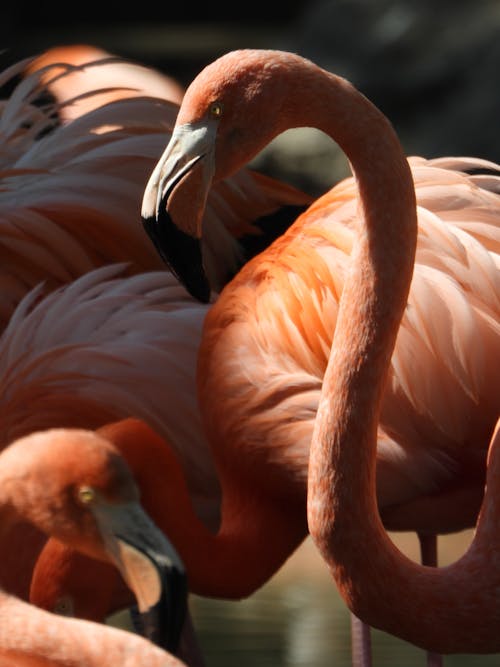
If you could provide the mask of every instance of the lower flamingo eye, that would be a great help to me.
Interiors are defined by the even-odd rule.
[[[90,503],[94,500],[95,496],[95,492],[91,487],[87,486],[83,486],[78,489],[78,498],[81,503],[86,505]]]

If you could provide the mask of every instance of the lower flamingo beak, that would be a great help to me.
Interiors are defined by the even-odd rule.
[[[146,232],[153,243],[159,255],[175,276],[186,288],[191,295],[201,302],[208,303],[210,299],[210,286],[203,266],[201,245],[201,241],[182,231],[175,225],[166,209],[162,207],[159,212],[157,218],[143,218],[143,225]]]
[[[176,566],[169,560],[165,561],[165,555],[147,547],[143,548],[127,544],[124,538],[119,538],[121,543],[121,550],[124,563],[131,586],[135,593],[140,617],[140,626],[144,635],[153,642],[170,652],[175,653],[178,647],[187,611],[187,598],[188,592],[187,581],[184,569]],[[151,575],[156,579],[155,585],[144,585]],[[156,603],[150,596],[152,590],[158,590]]]
[[[106,504],[94,509],[101,532],[107,554],[119,569],[125,581],[135,595],[145,635],[152,641],[170,652],[175,653],[178,647],[187,609],[188,586],[184,566],[174,547],[136,502],[117,505]]]

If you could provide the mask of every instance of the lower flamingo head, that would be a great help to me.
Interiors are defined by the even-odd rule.
[[[170,651],[176,649],[183,624],[187,601],[187,587],[184,568],[174,548],[140,506],[138,490],[128,466],[112,444],[95,432],[73,429],[54,429],[32,434],[17,441],[3,452],[1,458],[2,471],[8,470],[3,486],[11,496],[22,501],[23,515],[40,529],[89,557],[109,562],[117,567],[123,578],[135,595],[140,612],[147,618],[146,629],[148,635]]]

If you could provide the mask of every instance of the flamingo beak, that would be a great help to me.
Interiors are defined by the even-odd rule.
[[[187,610],[188,587],[184,566],[174,547],[146,514],[138,502],[119,504],[101,503],[93,509],[102,535],[106,551],[111,560],[118,568],[124,579],[135,595],[145,634],[149,639],[171,653],[177,650]]]
[[[145,188],[141,213],[144,227],[162,259],[178,279],[195,298],[204,303],[210,300],[210,286],[203,263],[201,243],[202,237],[202,224],[208,193],[211,186],[215,167],[214,152],[216,123],[207,122],[176,126],[165,151],[158,162]]]

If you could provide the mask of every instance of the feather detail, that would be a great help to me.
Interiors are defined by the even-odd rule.
[[[48,51],[38,59],[24,61],[0,73],[0,79],[5,83],[15,76],[25,75],[0,107],[0,257],[0,284],[6,288],[0,300],[0,332],[25,292],[43,281],[48,291],[104,264],[130,260],[129,273],[161,269],[163,265],[140,223],[140,207],[145,184],[175,123],[178,105],[159,97],[158,73],[100,51],[65,48]],[[245,169],[214,187],[209,195],[206,217],[208,232],[204,252],[210,273],[220,289],[247,259],[241,240],[242,235],[257,236],[263,233],[255,221],[290,207],[305,206],[312,198],[291,187]],[[123,84],[132,76],[130,88],[137,84],[137,73],[141,73],[142,88],[124,95],[123,86],[110,91],[107,83],[113,84],[113,72],[119,72]],[[35,104],[45,86],[56,96],[53,101]],[[71,114],[63,115],[70,108]]]
[[[196,356],[207,307],[193,301],[169,273],[152,272],[125,277],[125,264],[99,268],[41,298],[44,290],[39,286],[25,296],[14,313],[0,340],[0,403],[2,407],[1,440],[4,445],[29,432],[55,426],[96,428],[108,422],[131,416],[143,419],[172,444],[182,464],[198,510],[207,511],[207,499],[218,508],[218,483],[201,425],[195,390]]]
[[[500,240],[500,196],[466,174],[465,169],[500,171],[497,165],[469,158],[432,161],[410,157],[418,203],[419,233],[413,281],[393,357],[383,402],[379,432],[378,477],[381,508],[442,490],[457,475],[476,474],[486,454],[489,438],[500,409],[500,382],[494,361],[500,359],[499,258],[496,249]],[[301,467],[308,458],[308,450],[323,376],[333,338],[339,301],[350,262],[350,253],[357,226],[357,190],[354,178],[346,179],[316,201],[296,223],[263,254],[242,268],[220,302],[216,302],[207,317],[201,352],[199,393],[204,396],[203,416],[209,433],[215,442],[233,442],[232,451],[259,449],[259,456],[267,458],[266,443],[273,442],[273,449],[289,452],[287,473],[292,480],[303,480]]]

